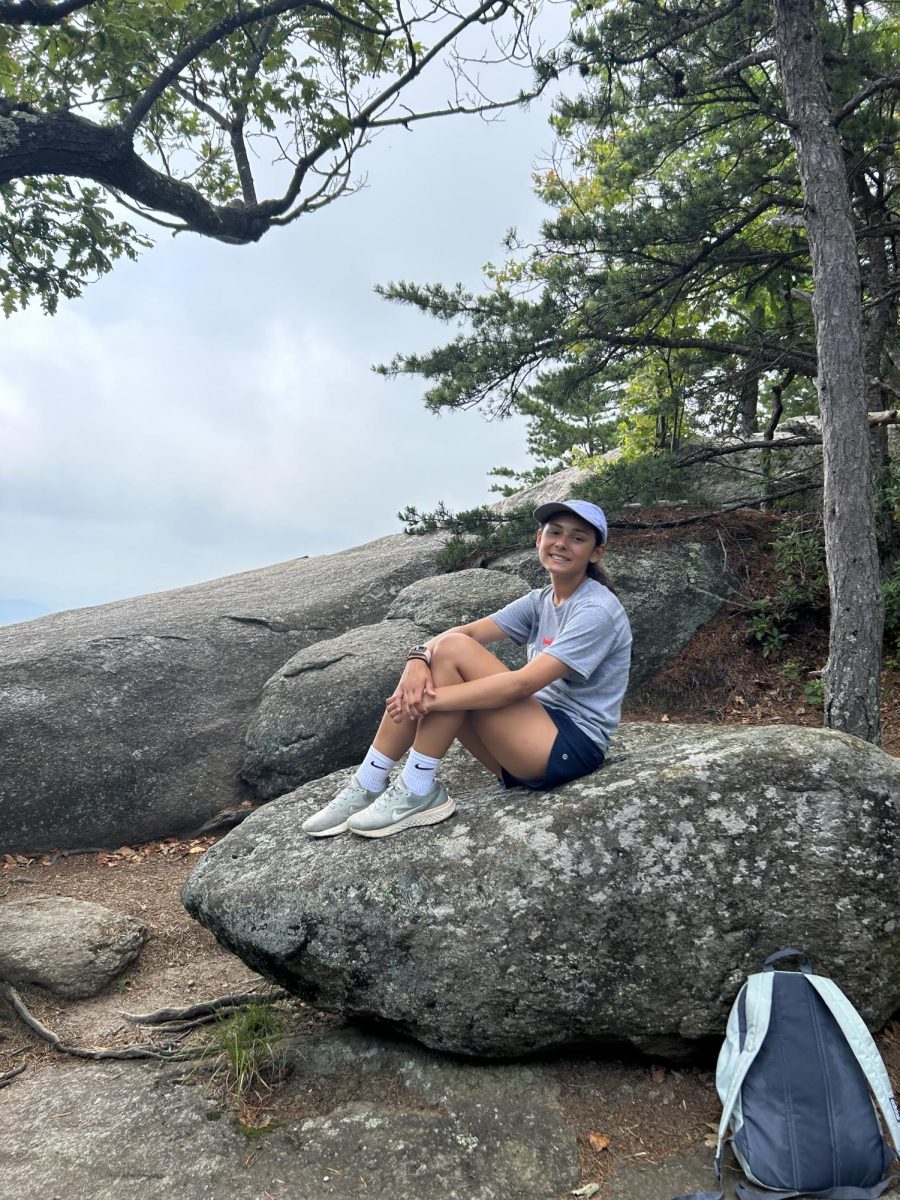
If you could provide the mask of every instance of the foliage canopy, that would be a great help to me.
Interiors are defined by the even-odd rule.
[[[247,244],[354,189],[353,159],[379,129],[448,114],[491,111],[522,98],[492,101],[476,85],[478,65],[488,54],[484,39],[466,40],[486,26],[491,53],[529,63],[529,13],[497,0],[272,0],[254,5],[230,0],[15,0],[0,4],[0,276],[6,313],[37,297],[52,312],[61,296],[77,295],[88,280],[149,241],[120,212],[121,206],[177,232],[188,230],[227,242]],[[444,106],[421,112],[404,102],[404,94],[422,73],[448,61],[455,75],[454,97]],[[120,203],[116,211],[103,200],[103,192]],[[550,77],[545,69],[536,88]]]
[[[775,58],[772,5],[766,0],[701,0],[697,3],[626,0],[618,4],[581,3],[564,63],[581,74],[583,90],[559,104],[553,122],[558,139],[553,166],[537,178],[538,192],[552,210],[534,245],[508,237],[508,260],[488,272],[489,289],[478,296],[458,286],[396,282],[381,289],[385,296],[462,327],[453,340],[426,354],[398,355],[382,372],[415,374],[427,380],[426,404],[434,410],[475,406],[499,417],[517,409],[530,415],[540,461],[560,461],[547,425],[576,421],[585,429],[584,395],[595,398],[587,420],[619,422],[618,438],[636,450],[675,445],[691,426],[753,434],[764,411],[809,412],[815,407],[816,344],[811,302],[812,272],[802,193]],[[897,152],[900,18],[894,8],[823,3],[817,9],[834,120],[840,130],[852,196],[864,289],[867,370],[872,383],[871,408],[895,406],[900,384],[896,239],[900,224]]]

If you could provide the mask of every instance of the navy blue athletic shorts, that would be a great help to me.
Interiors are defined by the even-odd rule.
[[[535,781],[521,780],[502,768],[502,781],[505,787],[525,786],[534,789],[549,789],[595,771],[604,763],[605,752],[576,725],[568,715],[560,709],[542,705],[557,727],[558,733],[552,747],[544,778]]]

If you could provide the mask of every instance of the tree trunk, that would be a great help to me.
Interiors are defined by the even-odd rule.
[[[739,435],[743,440],[748,440],[758,432],[758,413],[760,372],[755,365],[746,367],[740,386],[739,403]]]
[[[879,744],[880,740],[879,702],[883,612],[875,529],[874,495],[867,415],[867,383],[864,360],[860,274],[847,175],[826,89],[822,51],[811,0],[774,0],[776,23],[776,54],[804,195],[805,213],[812,260],[818,369],[817,384],[822,425],[824,485],[824,525],[831,605],[830,647],[826,675],[825,725]]]

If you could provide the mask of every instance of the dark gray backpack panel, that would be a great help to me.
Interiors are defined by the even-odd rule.
[[[773,1189],[815,1191],[844,1186],[868,1188],[881,1179],[891,1160],[864,1075],[848,1042],[827,1005],[800,973],[775,972],[771,1019],[766,1038],[744,1081],[742,1089],[743,1124],[733,1140],[736,1147],[760,1183]]]

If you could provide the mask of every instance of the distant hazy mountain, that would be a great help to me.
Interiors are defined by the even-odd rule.
[[[0,598],[0,625],[10,624],[25,621],[48,614],[51,610],[40,604],[28,600]]]

